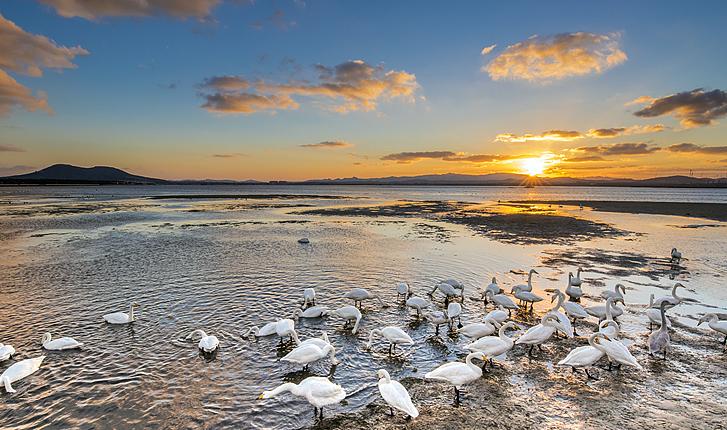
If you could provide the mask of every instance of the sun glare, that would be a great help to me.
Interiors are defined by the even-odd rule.
[[[546,165],[546,160],[541,157],[537,158],[528,158],[520,160],[521,164],[522,172],[531,176],[535,176],[543,173],[545,169]]]

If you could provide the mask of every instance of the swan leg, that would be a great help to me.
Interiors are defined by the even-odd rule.
[[[319,417],[322,421],[323,417],[323,407],[320,408],[320,413]]]
[[[727,335],[725,335],[725,337],[723,341],[723,345],[727,346]]]
[[[531,357],[532,357],[532,353],[534,346],[535,345],[530,345],[529,349],[528,350],[528,356]]]
[[[390,413],[391,417],[394,417],[395,414],[394,413],[393,408],[390,407],[389,410],[390,408]]]
[[[388,352],[391,357],[392,352],[392,348],[393,344],[390,343]]]
[[[589,373],[587,368],[584,368],[584,371],[587,377],[587,379],[591,379],[596,380],[599,378],[593,376],[590,374]]]
[[[460,392],[456,386],[454,387],[455,397],[455,405],[457,405],[457,407],[460,403]]]

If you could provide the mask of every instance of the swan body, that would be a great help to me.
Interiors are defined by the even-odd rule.
[[[708,321],[708,326],[713,330],[721,334],[725,335],[725,339],[722,343],[727,347],[727,321],[721,321],[716,314],[712,313],[708,313],[699,319],[698,326]]]
[[[380,303],[382,307],[388,307],[379,296],[375,295],[371,293],[367,290],[363,288],[355,288],[345,294],[344,298],[352,299],[354,302],[354,306],[358,303],[359,306],[361,306],[364,300],[370,300],[375,299]]]
[[[449,324],[452,325],[454,324],[454,320],[457,319],[461,327],[461,318],[462,308],[459,303],[454,302],[448,304],[446,313],[449,321]]]
[[[512,292],[514,297],[525,303],[526,309],[529,302],[531,306],[531,309],[535,302],[543,301],[543,298],[531,292],[532,291],[523,290],[521,286],[515,286]]]
[[[605,340],[600,343],[610,362],[635,367],[640,370],[644,369],[636,360],[625,345],[620,340]]]
[[[411,292],[408,283],[404,282],[399,282],[397,285],[397,301],[401,295],[404,299],[405,300],[410,297],[412,293]]]
[[[16,351],[12,345],[0,343],[0,361],[4,361],[9,359],[10,357],[14,355]]]
[[[313,288],[305,288],[303,292],[304,299],[303,308],[305,308],[309,306],[310,305],[315,305],[316,297],[315,289]]]
[[[301,344],[295,330],[295,322],[291,319],[281,319],[274,322],[268,323],[261,328],[255,327],[250,328],[246,334],[247,335],[251,334],[256,337],[265,337],[273,335],[276,335],[280,337],[282,342],[283,338],[290,337],[290,339],[294,341],[296,345]]]
[[[252,334],[256,337],[265,337],[270,336],[276,333],[277,321],[266,323],[262,328],[254,327],[251,328],[247,331],[246,336]]]
[[[49,350],[63,350],[74,349],[82,347],[83,343],[79,342],[74,339],[70,337],[63,337],[58,339],[52,340],[52,337],[50,333],[45,333],[42,338],[41,342],[44,349]]]
[[[436,311],[432,312],[428,311],[423,313],[426,319],[432,323],[435,327],[435,334],[439,335],[439,328],[441,325],[448,324],[449,320],[448,316],[444,312],[440,311]]]
[[[512,290],[513,291],[516,289],[520,289],[523,291],[532,291],[532,278],[533,274],[539,274],[536,270],[532,269],[531,269],[528,274],[528,279],[527,284],[520,284],[513,287]]]
[[[493,302],[496,306],[502,307],[508,310],[508,317],[512,309],[518,309],[518,305],[507,296],[501,293],[494,296],[491,292],[486,292],[486,295],[492,303]]]
[[[417,317],[419,317],[424,309],[428,308],[431,305],[430,302],[423,298],[414,296],[407,299],[405,303],[407,307],[414,308],[417,312]]]
[[[565,330],[554,315],[545,315],[540,324],[534,326],[529,329],[515,341],[515,344],[525,344],[530,346],[528,353],[531,356],[533,346],[539,346],[544,343],[559,329],[565,333]]]
[[[301,346],[309,344],[313,344],[319,346],[319,348],[323,348],[326,344],[330,344],[330,341],[328,336],[326,332],[322,332],[322,336],[319,338],[309,338],[301,342],[299,346]]]
[[[478,339],[483,337],[492,335],[497,329],[493,323],[493,322],[485,320],[487,321],[480,323],[473,323],[467,324],[457,330],[457,332],[469,338],[474,339]],[[498,323],[494,322],[494,323],[499,325]]]
[[[452,362],[446,363],[425,374],[425,379],[444,382],[454,386],[455,396],[455,402],[459,404],[459,391],[462,386],[478,379],[482,376],[482,368],[472,363],[473,358],[477,358],[484,361],[488,358],[481,352],[473,352],[468,354],[465,362]]]
[[[298,364],[306,367],[311,363],[315,362],[324,358],[330,354],[332,364],[336,366],[339,362],[335,357],[336,350],[330,343],[326,342],[322,345],[318,342],[301,343],[280,360]],[[323,340],[318,338],[315,340]]]
[[[667,309],[675,306],[681,303],[685,299],[677,294],[677,288],[681,287],[686,288],[682,284],[677,282],[673,287],[670,296],[664,296],[660,297],[654,301],[652,307],[658,309],[660,308],[662,302],[667,302]]]
[[[406,332],[400,328],[395,326],[388,326],[381,329],[375,329],[370,332],[369,340],[367,344],[367,349],[371,349],[374,337],[377,335],[382,336],[389,342],[389,353],[391,349],[397,345],[410,344],[414,344],[414,342],[410,336]]]
[[[585,308],[585,311],[590,315],[596,317],[600,320],[603,320],[607,318],[609,311],[613,318],[620,316],[624,313],[623,309],[614,305],[614,298],[610,298],[606,300],[606,305],[593,306]]]
[[[454,298],[463,297],[463,290],[456,288],[450,284],[446,282],[442,282],[437,284],[433,290],[428,295],[432,296],[434,292],[438,290],[444,294],[447,300]]]
[[[516,327],[514,322],[508,322],[500,327],[498,336],[490,336],[482,337],[464,347],[471,352],[481,352],[488,357],[496,357],[506,353],[514,347],[514,340],[506,335],[505,333],[508,328]]]
[[[398,381],[392,380],[388,372],[383,369],[377,370],[379,392],[390,408],[399,410],[405,413],[412,418],[416,418],[419,414],[418,410],[412,403],[410,395],[404,386],[400,383]]]
[[[508,313],[504,311],[499,309],[496,309],[491,311],[484,317],[484,321],[495,321],[500,324],[506,322],[509,317]]]
[[[603,299],[607,299],[610,297],[616,300],[624,301],[625,290],[625,286],[619,283],[614,286],[614,291],[602,291],[600,295]]]
[[[499,286],[497,282],[496,277],[492,277],[491,282],[485,289],[482,293],[481,297],[484,301],[486,306],[488,299],[487,292],[491,292],[492,295],[496,295],[502,293],[503,291]]]
[[[328,315],[329,311],[326,306],[320,306],[316,305],[308,308],[304,310],[300,309],[296,309],[294,313],[294,319],[301,318],[317,318],[322,317]]]
[[[653,308],[654,298],[653,292],[650,296],[650,302],[647,309],[646,308],[645,313],[649,320],[650,330],[655,325],[660,327],[662,321],[661,316],[660,310]],[[671,328],[671,322],[668,317],[666,320],[667,327]]]
[[[558,289],[557,292],[552,295],[551,302],[557,298],[558,302],[546,313],[555,316],[566,331],[562,333],[568,337],[572,337],[574,336],[573,332],[575,331],[573,327],[569,318],[564,314],[558,310],[561,306],[563,304],[564,298]]]
[[[191,339],[196,336],[200,336],[200,339],[198,343],[198,348],[206,353],[211,353],[215,351],[219,346],[219,341],[217,337],[213,335],[207,335],[204,331],[200,329],[196,329],[189,334],[186,338],[187,340]]]
[[[134,302],[130,306],[130,310],[128,314],[123,312],[116,312],[103,315],[103,319],[110,324],[128,324],[134,322],[136,319],[134,313],[134,308],[139,307],[139,304]]]
[[[558,362],[558,366],[570,367],[575,370],[577,368],[585,368],[586,375],[590,378],[590,376],[587,371],[587,368],[590,367],[602,358],[605,354],[605,352],[601,346],[596,343],[596,339],[603,336],[601,333],[594,333],[588,338],[589,345],[585,346],[581,346],[573,349],[569,353],[565,358]]]
[[[44,360],[45,356],[40,356],[35,358],[23,360],[15,363],[6,369],[0,376],[0,385],[3,385],[7,393],[13,393],[17,391],[13,388],[11,384],[24,378],[36,372]]]
[[[356,334],[358,330],[362,315],[359,309],[354,306],[349,306],[342,307],[331,312],[331,314],[339,317],[345,319],[345,325],[347,326],[352,320],[355,321],[354,325],[352,329],[352,334]]]
[[[666,360],[667,353],[670,348],[670,339],[669,330],[665,313],[668,302],[662,302],[660,307],[661,325],[660,329],[650,334],[648,338],[649,353],[653,356],[654,354],[663,353],[664,360]]]
[[[569,271],[569,286],[577,287],[581,287],[582,283],[582,278],[581,280],[580,275],[582,271],[581,267],[578,267],[576,275],[574,276]]]
[[[312,376],[304,379],[299,384],[289,383],[285,383],[272,390],[263,392],[258,399],[266,399],[274,397],[284,392],[289,392],[294,395],[300,397],[304,397],[316,410],[320,408],[322,414],[322,407],[340,403],[346,396],[346,391],[339,385],[332,383],[328,378]]]
[[[448,284],[452,286],[453,288],[458,289],[463,291],[464,289],[464,283],[463,285],[460,281],[453,279],[448,279],[442,282],[443,283]]]

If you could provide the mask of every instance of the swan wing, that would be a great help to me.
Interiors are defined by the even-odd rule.
[[[84,345],[83,344],[70,337],[61,337],[63,338],[56,339],[46,343],[42,346],[46,349],[51,350],[63,350],[79,348]]]
[[[215,350],[219,345],[219,341],[217,337],[213,335],[209,335],[202,338],[199,343],[198,347],[206,352],[211,352]]]
[[[558,362],[558,366],[585,367],[593,364],[603,357],[604,353],[598,349],[588,345],[575,348],[562,360]]]
[[[623,343],[617,340],[611,340],[602,344],[606,347],[606,352],[610,359],[619,363],[626,365],[635,367],[640,370],[642,370],[642,366],[639,364]]]
[[[326,378],[320,377],[309,377],[300,383],[298,387],[304,390],[306,399],[312,404],[317,407],[320,407],[338,403],[346,397],[346,392],[341,386],[333,383]]]
[[[379,391],[388,405],[407,414],[413,418],[418,416],[418,411],[412,402],[409,394],[405,387],[397,381],[393,380],[387,382],[383,379],[378,382]]]
[[[323,358],[326,354],[319,346],[313,343],[309,343],[304,345],[303,344],[295,348],[280,360],[291,362],[302,364],[306,364]]]
[[[552,327],[548,327],[541,324],[537,325],[529,329],[521,336],[516,340],[515,344],[534,344],[541,343],[548,339],[552,335],[554,330]]]
[[[129,315],[123,312],[117,312],[103,315],[103,319],[107,322],[113,324],[124,324],[130,322],[130,318]]]

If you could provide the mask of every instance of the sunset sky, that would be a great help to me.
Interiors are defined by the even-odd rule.
[[[682,174],[716,177],[727,174],[727,3],[723,1],[687,2],[595,2],[577,1],[543,2],[346,2],[307,0],[4,0],[0,5],[0,176],[28,172],[56,163],[115,166],[137,174],[164,178],[295,179],[457,173],[477,174],[504,172],[583,177],[617,176],[638,178]]]

